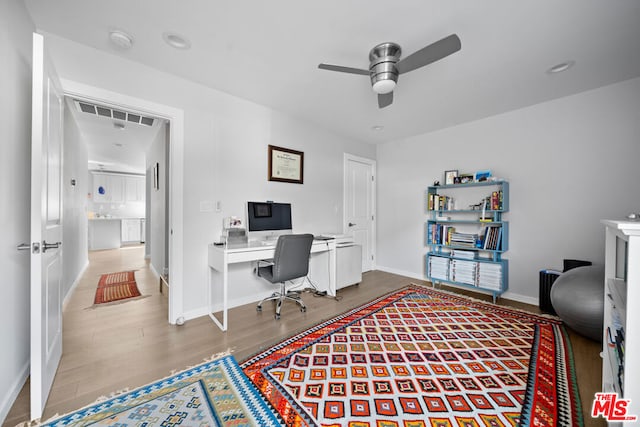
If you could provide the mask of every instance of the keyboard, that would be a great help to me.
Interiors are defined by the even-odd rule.
[[[326,241],[327,240],[334,240],[334,237],[319,235],[318,236],[314,236],[314,240]]]

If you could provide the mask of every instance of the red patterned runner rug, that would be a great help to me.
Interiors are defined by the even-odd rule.
[[[118,272],[101,275],[97,288],[94,300],[94,305],[101,304],[105,304],[140,297],[141,295],[136,283],[134,271]]]
[[[570,344],[562,323],[557,319],[502,307],[446,292],[418,286],[409,286],[310,328],[245,361],[241,366],[247,375],[284,419],[287,426],[368,427],[512,426],[521,425],[550,426],[583,426],[583,421]]]

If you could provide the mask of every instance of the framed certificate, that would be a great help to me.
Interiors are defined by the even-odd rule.
[[[303,184],[303,176],[304,154],[303,152],[270,145],[268,147],[268,180],[293,183]]]

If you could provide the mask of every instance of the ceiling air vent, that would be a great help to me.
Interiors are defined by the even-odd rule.
[[[141,115],[136,113],[113,109],[109,107],[100,105],[92,104],[84,101],[74,100],[74,103],[80,112],[91,114],[95,116],[103,117],[111,119],[112,118],[151,127],[155,122],[155,118]]]

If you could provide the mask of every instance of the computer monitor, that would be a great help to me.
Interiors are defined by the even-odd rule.
[[[291,204],[287,203],[261,202],[248,202],[247,209],[247,224],[249,232],[269,232],[273,236],[292,230],[291,209]]]

